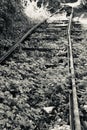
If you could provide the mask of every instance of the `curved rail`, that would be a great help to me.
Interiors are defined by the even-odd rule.
[[[73,109],[73,116],[72,114],[70,115],[74,117],[71,117],[71,124],[70,122],[71,126],[71,129],[74,130],[81,130],[81,127],[79,113],[78,105],[77,96],[76,88],[75,77],[74,67],[73,56],[72,48],[71,35],[71,26],[73,15],[73,13],[74,11],[72,7],[72,11],[70,17],[68,29],[68,37],[69,51],[69,68],[70,66],[69,70],[71,75],[72,89],[72,103],[70,103],[74,105],[72,105]],[[73,122],[72,120],[73,118]],[[73,126],[74,124],[74,128]]]

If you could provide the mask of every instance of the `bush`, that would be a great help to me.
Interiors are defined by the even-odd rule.
[[[4,38],[8,38],[15,39],[19,33],[23,32],[22,31],[21,29],[22,25],[24,28],[22,28],[24,31],[26,28],[28,23],[25,16],[24,15],[21,10],[22,8],[20,2],[21,1],[17,2],[17,0],[8,0],[4,1],[6,0],[1,0],[0,5],[0,17],[1,15],[0,20],[0,29],[2,34],[0,35],[4,35]]]

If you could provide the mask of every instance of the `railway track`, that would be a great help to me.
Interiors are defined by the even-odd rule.
[[[70,122],[71,126],[71,129],[73,130],[75,130],[73,129],[78,130],[76,129],[81,130],[80,116],[79,113],[78,105],[77,92],[76,87],[75,76],[74,63],[73,59],[74,61],[73,57],[72,46],[71,37],[71,33],[70,35],[71,31],[71,24],[73,16],[73,9],[72,7],[72,12],[70,18],[69,26],[68,31],[68,36],[69,50],[69,71],[71,75],[72,90],[72,92],[70,96],[70,108],[71,106],[70,114],[70,118],[71,124]]]
[[[78,83],[77,83],[80,77],[78,78],[77,79],[76,73],[76,69],[79,67],[77,67],[78,65],[76,64],[79,64],[74,62],[79,59],[80,61],[80,57],[77,53],[75,56],[74,52],[76,51],[72,51],[75,49],[75,43],[76,45],[78,41],[78,44],[80,40],[80,45],[84,44],[83,41],[84,37],[81,35],[79,35],[78,30],[80,31],[82,31],[77,28],[80,28],[81,30],[81,25],[73,25],[75,26],[74,29],[73,28],[75,34],[72,36],[73,33],[71,29],[71,22],[73,15],[73,8],[72,10],[71,19],[70,19],[68,31],[68,37],[69,35],[68,39],[69,43],[68,41],[69,45],[69,55],[68,53],[69,57],[69,71],[71,74],[71,79],[72,89],[72,93],[70,93],[70,109],[71,107],[70,112],[71,128],[72,130],[77,129],[81,130],[83,129],[87,129],[86,123],[84,127],[84,125],[81,124],[83,124],[81,120],[83,120],[82,117],[80,115],[80,109],[78,104],[80,103],[79,100],[78,95],[79,87]],[[85,121],[86,121],[86,117],[84,120]],[[76,36],[77,33],[77,38]]]
[[[81,79],[86,78],[86,74],[83,76],[79,77],[78,70],[81,66],[75,61],[79,59],[80,55],[78,51],[78,46],[74,42],[77,43],[76,39],[77,40],[83,40],[83,38],[81,37],[76,38],[74,33],[80,35],[82,34],[78,34],[78,28],[75,27],[75,25],[72,26],[73,11],[73,8],[71,13],[69,21],[63,21],[63,24],[57,22],[47,23],[47,19],[43,21],[36,25],[30,30],[9,50],[0,58],[1,69],[2,67],[1,76],[4,77],[5,82],[9,85],[4,84],[4,88],[2,83],[1,85],[1,89],[5,94],[5,91],[10,91],[10,95],[12,96],[12,101],[14,105],[11,107],[16,106],[16,109],[23,114],[30,120],[35,122],[34,126],[32,125],[34,129],[38,130],[49,129],[46,124],[50,124],[51,127],[51,124],[52,120],[57,123],[61,124],[59,120],[57,119],[63,118],[64,121],[71,126],[71,130],[85,130],[86,126],[84,123],[86,119],[86,116],[87,114],[85,108],[84,110],[84,106],[86,106],[86,102],[84,100],[83,105],[79,103],[85,99],[85,92],[84,92],[86,88],[80,88],[81,86]],[[26,109],[28,108],[28,112],[29,110],[31,106],[36,115],[39,114],[40,118],[38,116],[36,117],[32,117],[35,116],[29,113],[29,111],[28,114],[24,108],[24,111],[21,107],[20,102],[26,106],[27,103],[27,105]],[[45,111],[44,107],[48,108],[49,106],[53,106],[53,110],[50,113]],[[15,49],[20,46],[21,46],[21,50],[19,54],[18,49],[15,53]],[[3,65],[6,69],[9,68],[9,69],[10,70],[2,72],[4,71]],[[2,103],[6,104],[6,96],[5,97],[5,102],[3,98]],[[12,77],[15,78],[14,81],[13,86],[12,83]],[[27,86],[26,92],[24,89],[23,84],[26,88]],[[19,101],[15,100],[18,96]],[[17,72],[14,74],[13,70]],[[72,27],[75,28],[72,31]],[[76,48],[77,52],[76,54],[75,50]],[[9,84],[7,83],[9,78]],[[14,87],[17,85],[18,87],[19,88]],[[21,98],[23,98],[23,101],[21,101]],[[25,127],[28,129],[29,126]],[[81,112],[83,116],[81,117]],[[80,119],[84,117],[85,119]],[[55,122],[54,124],[54,129],[55,127]],[[19,87],[22,85],[22,88]],[[18,90],[16,89],[20,89],[20,91]],[[39,112],[37,112],[38,110],[39,108]],[[10,99],[7,98],[9,101]],[[83,66],[86,67],[86,65]],[[80,92],[83,91],[83,93]],[[68,38],[67,36],[68,33]],[[86,114],[85,116],[84,113]],[[17,79],[17,83],[16,82]]]

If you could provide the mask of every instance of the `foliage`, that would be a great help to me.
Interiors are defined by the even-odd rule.
[[[17,0],[8,0],[4,1],[6,0],[1,0],[0,5],[0,17],[1,15],[0,20],[0,28],[1,32],[0,30],[1,35],[4,35],[4,38],[9,38],[13,39],[17,37],[17,35],[21,33],[21,32],[25,30],[28,24],[28,23],[25,16],[24,15],[21,10],[20,0],[18,3]],[[22,31],[21,29],[22,26]]]

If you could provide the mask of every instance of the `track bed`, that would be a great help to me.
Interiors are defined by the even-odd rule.
[[[63,130],[70,130],[69,111],[69,94],[72,90],[71,89],[71,75],[69,75],[69,68],[68,61],[69,63],[68,54],[68,49],[67,51],[68,46],[67,31],[68,26],[67,25],[59,27],[59,24],[55,23],[56,24],[50,23],[50,24],[46,23],[38,27],[36,31],[21,44],[20,50],[16,50],[4,63],[3,65],[0,65],[1,70],[0,71],[0,111],[1,114],[0,119],[0,125],[1,129],[12,130],[49,130],[54,130],[57,128],[58,130],[62,129]],[[86,32],[79,26],[73,25],[71,32],[71,37],[72,43],[75,72],[75,78],[77,87],[77,91],[81,121],[82,128],[85,130],[86,126],[85,123],[87,116],[87,93],[86,82],[87,74],[86,70],[87,66],[86,59],[86,47]],[[49,110],[50,108],[52,108],[51,111]]]

